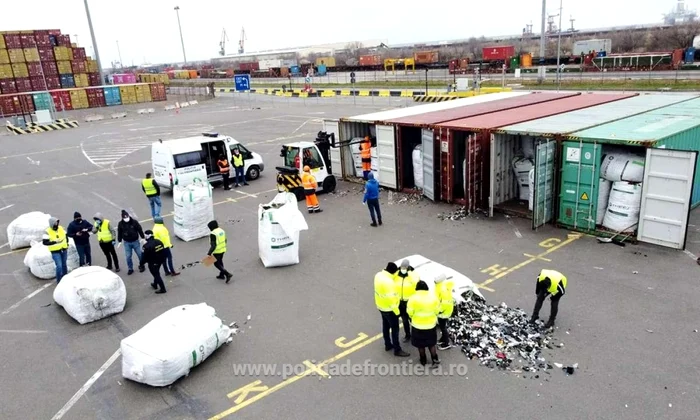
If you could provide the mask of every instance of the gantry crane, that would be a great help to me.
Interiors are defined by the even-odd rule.
[[[225,56],[225,51],[226,41],[229,41],[225,28],[222,29],[220,44],[220,49],[219,53],[221,56]]]
[[[245,49],[244,48],[244,44],[245,40],[247,40],[244,27],[243,29],[242,27],[239,43],[239,47],[238,52],[239,54],[243,54]]]

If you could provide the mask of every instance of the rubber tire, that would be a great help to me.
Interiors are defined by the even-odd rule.
[[[248,170],[246,175],[246,179],[249,180],[255,180],[259,178],[260,176],[260,171],[258,166],[256,165],[252,165]]]
[[[331,176],[326,177],[323,182],[323,192],[326,193],[330,193],[334,191],[336,187],[337,183],[336,179],[334,175],[329,175]]]

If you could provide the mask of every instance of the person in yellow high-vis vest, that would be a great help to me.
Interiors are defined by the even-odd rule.
[[[544,327],[547,329],[554,327],[555,321],[558,311],[558,305],[561,298],[566,292],[567,282],[567,278],[560,272],[553,270],[543,269],[537,278],[536,289],[537,298],[530,323],[535,323],[539,317],[539,312],[547,296],[551,296],[551,306],[550,317]]]
[[[399,297],[398,288],[393,278],[398,270],[398,268],[395,263],[389,262],[385,269],[375,275],[374,280],[375,304],[377,308],[381,313],[383,326],[382,330],[386,351],[394,350],[394,355],[400,357],[408,357],[410,354],[402,350],[399,340]]]
[[[210,248],[208,252],[208,256],[213,256],[215,259],[214,265],[219,271],[219,275],[215,278],[220,279],[225,279],[228,284],[232,278],[232,274],[225,269],[223,261],[223,257],[227,249],[227,245],[226,234],[224,230],[220,228],[216,220],[213,220],[208,223],[208,227],[211,231],[210,236]]]
[[[416,284],[416,292],[409,300],[407,306],[407,311],[410,318],[412,327],[411,338],[412,345],[418,348],[420,356],[420,362],[424,367],[427,362],[426,348],[429,348],[433,366],[440,365],[436,347],[437,341],[437,333],[436,328],[438,320],[439,308],[439,302],[434,292],[429,291],[428,284],[421,280]]]
[[[114,263],[115,272],[120,272],[119,263],[115,247],[116,239],[117,235],[116,230],[109,220],[105,219],[99,211],[93,217],[94,222],[93,231],[97,236],[99,245],[107,260],[107,269],[111,271]]]
[[[62,226],[60,226],[60,222],[57,218],[51,217],[49,220],[49,226],[46,230],[42,241],[43,245],[47,246],[56,267],[56,277],[57,283],[60,282],[63,277],[68,274],[67,259],[67,251],[69,247],[68,238],[66,232]]]
[[[246,180],[245,175],[245,165],[244,156],[240,152],[240,151],[237,147],[233,149],[232,161],[235,172],[235,183],[234,187],[238,187],[242,184],[245,185],[249,185]]]
[[[394,278],[398,288],[400,300],[399,306],[400,316],[403,322],[404,331],[405,335],[404,342],[410,342],[411,338],[411,329],[408,315],[406,311],[408,301],[415,292],[415,288],[419,279],[418,275],[410,265],[409,260],[403,260]]]
[[[181,273],[176,272],[173,263],[172,247],[173,247],[168,229],[164,225],[164,221],[162,217],[158,216],[154,218],[153,236],[163,244],[164,250],[163,248],[164,259],[163,266],[166,276],[177,276]]]
[[[451,348],[450,340],[447,328],[447,323],[453,312],[454,304],[453,290],[454,284],[451,280],[446,280],[446,276],[444,274],[440,274],[435,280],[435,290],[439,303],[438,325],[441,331],[441,336],[438,347],[439,350],[446,350]]]
[[[145,194],[148,199],[151,210],[152,217],[160,216],[160,212],[162,205],[160,194],[160,189],[157,183],[152,177],[152,173],[147,173],[145,178],[142,181],[142,190]]]

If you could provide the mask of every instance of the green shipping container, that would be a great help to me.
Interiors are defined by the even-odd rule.
[[[509,68],[511,69],[515,69],[520,67],[520,60],[519,56],[514,56],[510,58],[510,64]]]
[[[52,103],[52,98],[49,93],[45,92],[40,93],[36,93],[32,95],[34,104],[35,110],[50,110]]]

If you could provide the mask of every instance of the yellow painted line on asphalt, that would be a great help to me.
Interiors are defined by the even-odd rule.
[[[72,147],[59,148],[40,151],[11,155],[4,156],[0,156],[0,160],[18,157],[22,157],[40,154],[55,152],[75,149],[79,149],[81,147],[79,146],[70,146]]]
[[[583,236],[583,235],[576,233],[570,233],[567,239],[563,241],[557,238],[549,238],[539,243],[539,246],[548,249],[540,254],[530,256],[529,254],[524,254],[530,258],[510,268],[495,264],[485,269],[481,270],[481,272],[490,274],[492,277],[477,286],[482,288],[516,271],[537,260],[550,261],[552,260],[543,257],[572,243]]]
[[[277,191],[277,188],[255,193],[242,195],[241,197],[235,198],[228,198],[224,200],[217,202],[213,203],[214,206],[229,203],[235,203],[243,199],[250,198],[257,198],[258,195],[267,193]],[[0,255],[0,257],[7,256],[24,252],[28,251],[31,248],[24,248],[2,253]],[[174,216],[173,212],[166,214],[160,216],[164,218]],[[142,223],[145,222],[149,222],[153,220],[152,218],[140,220],[138,221]]]

